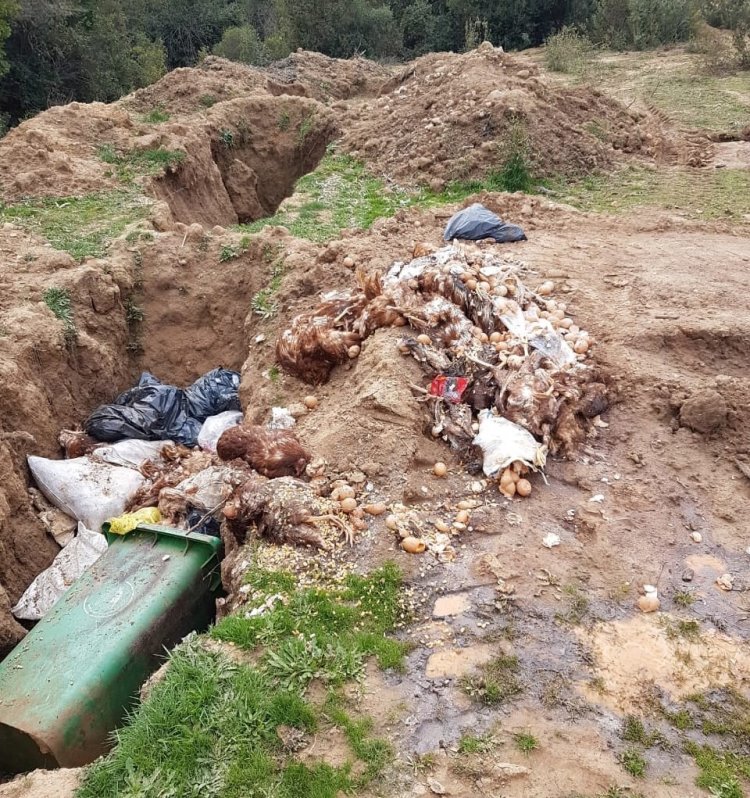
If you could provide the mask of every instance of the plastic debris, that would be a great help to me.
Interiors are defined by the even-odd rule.
[[[241,411],[229,410],[210,416],[206,419],[201,427],[197,440],[199,446],[205,451],[215,453],[217,443],[222,434],[228,429],[241,423],[243,419],[243,415]]]
[[[561,541],[560,536],[554,533],[549,533],[542,539],[542,545],[549,549],[560,545]]]
[[[483,470],[486,476],[491,477],[497,476],[502,470],[515,462],[520,462],[535,471],[543,468],[546,461],[546,447],[537,442],[533,435],[522,427],[500,416],[493,415],[490,410],[482,410],[479,415],[480,422],[479,431],[473,442],[483,450]]]
[[[79,523],[76,536],[67,546],[60,551],[51,565],[37,576],[25,591],[12,611],[16,618],[24,620],[39,620],[50,610],[75,580],[79,578],[107,549],[107,542],[104,536],[87,528],[83,523]]]
[[[503,222],[503,220],[480,203],[475,203],[470,206],[456,213],[449,221],[444,232],[444,240],[449,241],[454,239],[477,240],[492,238],[498,243],[528,240],[521,227]]]
[[[152,507],[138,510],[132,513],[125,513],[115,518],[109,519],[109,532],[120,535],[125,535],[137,528],[141,524],[160,524],[162,519],[158,508]]]
[[[28,462],[32,474],[39,488],[49,501],[89,529],[98,530],[107,519],[121,515],[130,499],[145,482],[144,476],[133,469],[93,461],[87,457],[75,458],[67,460],[53,460],[29,455]]]
[[[99,406],[84,423],[85,431],[95,439],[105,441],[116,441],[126,438],[149,440],[171,439],[181,444],[195,447],[203,423],[208,417],[229,410],[240,410],[238,391],[241,376],[236,372],[224,369],[216,369],[204,375],[184,390],[162,383],[148,371],[142,374],[138,385],[118,396],[112,404]]]
[[[296,420],[287,408],[281,407],[272,407],[271,412],[271,419],[266,426],[270,429],[292,429],[296,424]]]
[[[450,377],[446,375],[439,375],[432,380],[429,389],[429,394],[433,396],[440,397],[451,403],[456,404],[460,402],[465,391],[470,381],[464,377]]]
[[[166,440],[158,441],[148,441],[136,439],[126,439],[107,446],[101,446],[95,449],[90,455],[91,459],[137,470],[148,460],[158,458],[163,448],[169,445],[173,445],[173,441]]]

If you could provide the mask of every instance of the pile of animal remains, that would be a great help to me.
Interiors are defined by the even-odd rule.
[[[544,468],[547,452],[570,458],[587,436],[596,418],[608,407],[607,390],[596,369],[588,364],[591,337],[566,315],[566,304],[553,298],[554,284],[548,280],[532,291],[521,280],[523,264],[498,257],[495,249],[455,244],[407,262],[394,264],[386,274],[357,272],[358,289],[328,293],[313,311],[296,317],[277,342],[277,358],[280,366],[313,385],[326,381],[333,366],[359,354],[361,345],[378,327],[410,327],[400,342],[400,350],[418,361],[431,380],[428,390],[415,386],[430,410],[433,435],[443,437],[471,466],[481,449],[484,474],[497,479],[504,495],[527,495],[531,487],[522,475]]]
[[[351,543],[356,529],[366,526],[362,520],[364,512],[354,499],[355,489],[342,482],[328,479],[324,461],[313,461],[291,430],[235,423],[220,434],[212,452],[163,441],[151,457],[137,464],[137,469],[145,479],[142,485],[128,500],[124,508],[128,514],[148,508],[157,508],[162,521],[173,526],[222,536],[227,553],[245,541],[249,527],[254,526],[258,534],[277,543],[300,543],[326,548],[331,542],[331,530]],[[99,453],[110,448],[81,432],[63,431],[59,438],[68,456],[88,455],[93,461],[100,461]],[[298,478],[307,475],[308,482]]]

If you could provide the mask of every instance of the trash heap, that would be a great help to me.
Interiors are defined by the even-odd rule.
[[[19,620],[38,620],[46,614],[70,585],[108,549],[103,532],[126,535],[141,524],[165,524],[195,533],[221,537],[226,555],[238,550],[251,530],[276,543],[302,544],[330,551],[343,541],[352,542],[355,531],[366,527],[365,512],[354,499],[358,489],[327,477],[325,462],[312,460],[290,429],[297,423],[286,408],[273,408],[267,426],[244,424],[238,396],[239,373],[216,368],[185,389],[164,384],[146,371],[136,386],[117,397],[113,403],[96,408],[84,423],[84,430],[63,430],[58,438],[67,458],[61,460],[30,456],[27,460],[38,489],[31,489],[39,516],[62,548],[50,567],[36,577],[12,611]],[[366,508],[372,515],[385,511],[385,506]]]
[[[412,386],[429,409],[433,437],[441,437],[470,465],[480,465],[486,476],[496,479],[504,496],[528,495],[532,487],[525,474],[543,470],[548,452],[568,458],[574,455],[608,405],[606,385],[590,362],[592,338],[567,314],[567,303],[554,298],[555,284],[546,280],[533,289],[524,282],[525,265],[478,244],[453,244],[406,262],[396,262],[386,274],[357,272],[358,289],[327,293],[313,311],[296,317],[277,342],[277,359],[285,369],[311,384],[324,382],[335,365],[357,356],[366,338],[381,327],[405,327],[405,333],[399,344],[400,352],[417,360],[428,378],[427,386]]]

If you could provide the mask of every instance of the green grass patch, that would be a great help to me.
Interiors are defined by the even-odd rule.
[[[523,692],[523,687],[518,678],[519,665],[517,657],[513,656],[500,655],[482,666],[477,674],[462,678],[461,685],[466,693],[487,706],[496,706],[504,703]]]
[[[745,793],[740,785],[740,779],[750,779],[750,758],[732,752],[720,751],[708,745],[699,745],[694,742],[687,742],[685,746],[685,751],[692,756],[700,771],[696,781],[696,785],[707,790],[716,798],[743,798]]]
[[[403,189],[385,187],[383,182],[369,173],[363,164],[348,156],[328,154],[321,162],[317,169],[301,178],[297,183],[293,200],[286,203],[284,208],[271,217],[241,226],[244,231],[254,233],[269,225],[281,225],[287,227],[293,235],[318,242],[324,242],[335,238],[343,228],[367,229],[377,218],[391,216],[398,210],[411,204],[410,195]]]
[[[674,620],[668,618],[664,620],[667,637],[672,640],[683,639],[693,642],[698,642],[701,638],[701,631],[699,622],[693,619],[689,620],[682,619]]]
[[[692,127],[718,132],[739,133],[750,115],[750,73],[746,72],[724,77],[706,75],[696,71],[663,73],[659,71],[643,75],[639,91],[647,102],[663,111],[676,122]]]
[[[686,709],[681,709],[673,712],[667,710],[663,710],[664,716],[670,724],[680,731],[684,731],[695,727],[695,722],[690,712]]]
[[[114,191],[87,195],[82,197],[46,198],[29,200],[13,205],[0,205],[0,221],[15,223],[45,238],[57,249],[65,251],[78,260],[88,257],[103,257],[110,242],[122,233],[129,224],[144,218],[148,215],[149,205],[142,196],[130,192]]]
[[[180,150],[169,150],[162,147],[142,150],[133,150],[123,153],[118,153],[111,145],[107,144],[99,147],[97,151],[100,159],[106,163],[112,165],[119,180],[127,184],[132,183],[137,176],[157,176],[181,163],[185,157],[185,153]]]
[[[391,747],[386,741],[371,737],[372,723],[370,718],[362,718],[355,720],[344,710],[342,699],[332,692],[329,696],[324,708],[326,715],[338,726],[342,729],[352,749],[357,756],[366,766],[363,783],[367,783],[380,773],[391,759],[393,755]]]
[[[170,120],[171,116],[162,106],[158,106],[143,116],[143,121],[150,124],[160,124]]]
[[[516,748],[523,753],[527,754],[538,749],[539,745],[537,738],[533,735],[529,733],[517,733],[513,735]]]
[[[653,170],[638,166],[628,166],[610,174],[591,175],[581,180],[566,182],[551,181],[547,184],[557,193],[555,199],[568,203],[582,210],[609,213],[629,212],[638,209],[657,208],[669,210],[691,219],[720,219],[732,222],[742,221],[745,215],[750,213],[750,170],[736,169],[721,169],[715,170],[663,168]]]
[[[265,320],[273,317],[278,310],[278,305],[274,298],[274,296],[281,286],[283,275],[283,260],[277,259],[273,264],[271,278],[269,284],[254,295],[251,300],[251,307],[254,313]]]
[[[497,741],[492,735],[488,734],[480,736],[470,735],[463,735],[460,740],[458,746],[458,752],[461,754],[473,754],[486,753],[494,749],[497,745]]]
[[[382,668],[402,668],[406,645],[385,635],[405,613],[401,598],[399,571],[393,564],[387,564],[366,577],[350,575],[340,587],[327,589],[315,588],[291,591],[283,587],[281,582],[274,587],[261,588],[254,585],[258,599],[279,593],[285,598],[264,615],[248,619],[234,615],[223,620],[210,633],[215,639],[227,641],[249,650],[264,648],[260,662],[278,682],[288,686],[303,688],[315,677],[335,685],[361,676],[367,656],[375,656]]]
[[[690,591],[685,590],[681,591],[676,591],[673,597],[673,602],[678,606],[686,609],[691,607],[695,601],[695,596]]]
[[[560,623],[568,625],[579,625],[587,615],[590,607],[590,601],[577,585],[572,584],[564,587],[563,592],[567,599],[568,605],[566,611],[555,614],[555,619]]]
[[[739,70],[735,74],[711,75],[702,70],[701,56],[688,54],[679,48],[669,52],[661,51],[656,58],[653,52],[613,53],[609,51],[591,51],[572,73],[559,79],[565,83],[587,83],[614,97],[628,107],[639,101],[645,106],[659,110],[680,125],[716,132],[740,133],[750,113],[750,72]],[[540,60],[546,53],[540,49],[535,57]]]
[[[368,576],[349,577],[340,587],[298,589],[292,574],[251,569],[246,578],[253,599],[282,596],[265,615],[253,618],[229,616],[212,629],[212,637],[260,652],[255,665],[240,665],[219,652],[209,651],[197,637],[174,650],[164,678],[116,736],[116,748],[88,769],[77,798],[120,798],[124,796],[155,796],[237,798],[269,796],[276,798],[333,798],[368,785],[393,758],[389,743],[373,737],[371,719],[351,716],[339,695],[331,691],[322,708],[308,703],[304,688],[314,676],[336,686],[360,676],[365,658],[373,654],[384,668],[401,664],[405,648],[385,634],[402,615],[400,576],[394,565],[388,564]],[[300,762],[283,742],[281,730],[297,729],[302,738],[316,731],[324,737],[331,724],[342,728],[352,756],[341,767]]]
[[[52,311],[56,318],[62,322],[65,339],[67,343],[71,343],[75,341],[77,334],[74,319],[70,295],[67,289],[57,288],[52,287],[46,290],[43,295],[43,299],[48,308]]]
[[[321,243],[335,239],[343,228],[368,229],[376,219],[391,217],[400,209],[411,207],[435,207],[449,203],[460,202],[470,195],[483,191],[530,191],[532,182],[524,156],[515,149],[499,165],[498,169],[480,181],[453,181],[438,193],[426,188],[408,189],[394,185],[389,185],[369,172],[364,164],[348,155],[328,153],[314,171],[304,176],[297,182],[294,194],[275,215],[237,227],[243,231],[255,234],[267,226],[277,225],[286,227],[294,236]]]
[[[621,734],[621,738],[627,742],[638,743],[642,745],[646,748],[650,748],[656,745],[666,745],[666,741],[663,734],[656,730],[651,731],[647,730],[642,720],[634,715],[627,715],[624,720]]]
[[[625,771],[635,778],[641,778],[645,776],[647,764],[644,758],[640,752],[633,748],[628,748],[619,756],[618,760]]]

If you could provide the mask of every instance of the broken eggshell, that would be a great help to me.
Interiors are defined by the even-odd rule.
[[[408,553],[417,554],[422,553],[426,550],[426,545],[424,541],[418,538],[412,536],[408,536],[401,541],[401,548]]]

